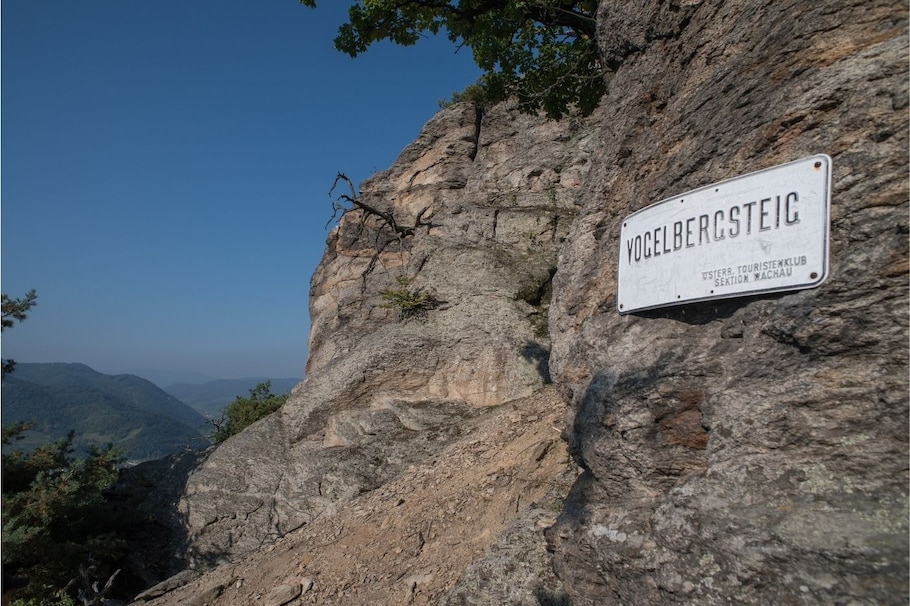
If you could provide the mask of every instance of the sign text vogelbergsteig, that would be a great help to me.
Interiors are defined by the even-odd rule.
[[[690,302],[816,287],[826,279],[828,272],[828,256],[831,160],[827,155],[816,155],[704,187],[655,203],[632,214],[623,222],[620,241],[617,307],[622,314],[653,308]]]

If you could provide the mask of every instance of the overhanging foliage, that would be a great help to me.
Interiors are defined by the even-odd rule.
[[[515,96],[521,110],[530,113],[542,110],[551,118],[559,118],[573,111],[588,114],[596,107],[606,89],[595,40],[596,1],[523,0],[365,0],[354,4],[348,10],[348,22],[342,25],[335,40],[336,48],[354,57],[364,52],[375,42],[387,40],[403,45],[414,45],[423,35],[444,33],[458,48],[470,47],[475,62],[485,72],[480,83],[485,102],[496,102]],[[316,0],[299,0],[305,6],[316,7]]]

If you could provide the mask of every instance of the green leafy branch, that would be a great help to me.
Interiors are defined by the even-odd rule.
[[[2,324],[0,324],[0,331],[4,330],[13,326],[15,322],[23,322],[27,317],[27,313],[32,307],[36,305],[37,296],[36,292],[33,288],[22,298],[12,299],[5,293],[2,294]],[[13,371],[15,366],[15,361],[11,359],[5,359],[0,364],[0,376],[4,375]]]
[[[457,49],[470,48],[475,62],[484,72],[479,84],[481,95],[476,89],[466,93],[469,100],[492,103],[515,97],[521,110],[530,113],[542,110],[552,118],[559,118],[572,112],[591,113],[607,89],[596,41],[596,17],[598,1],[594,0],[373,0],[354,3],[348,10],[348,21],[340,27],[334,42],[337,49],[355,58],[375,43],[384,40],[407,46],[415,44],[424,35],[444,33]],[[304,5],[315,8],[317,0],[299,0]]]

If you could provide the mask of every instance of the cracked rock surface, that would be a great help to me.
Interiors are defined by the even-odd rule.
[[[222,444],[189,476],[179,508],[188,534],[187,553],[193,565],[212,565],[258,549],[317,518],[325,510],[385,484],[413,464],[421,463],[463,435],[463,426],[486,408],[531,395],[549,382],[547,316],[557,252],[579,207],[576,199],[594,142],[579,122],[545,122],[501,105],[482,115],[471,105],[458,105],[438,113],[390,169],[363,183],[357,197],[369,207],[392,216],[397,226],[415,227],[403,236],[381,217],[356,208],[345,213],[328,235],[325,254],[312,279],[310,309],[312,321],[306,379],[294,389],[284,409]],[[433,300],[418,315],[389,303],[388,292],[399,293],[399,300]]]
[[[464,423],[464,435],[380,487],[326,510],[311,523],[287,534],[263,549],[237,557],[200,575],[180,579],[184,585],[151,592],[145,603],[157,606],[194,604],[216,606],[241,606],[258,604],[309,603],[361,606],[419,604],[538,604],[538,597],[564,595],[549,563],[543,530],[554,522],[577,471],[568,456],[559,428],[566,416],[566,401],[552,386],[532,396],[479,411],[477,417]],[[505,589],[511,597],[511,602],[499,602],[498,594]],[[484,603],[474,601],[483,593],[490,596]],[[521,546],[511,539],[520,536]],[[521,561],[508,564],[516,555]]]
[[[601,46],[618,66],[603,104],[613,108],[612,120],[603,124],[583,197],[588,201],[561,252],[550,316],[553,380],[572,389],[574,417],[569,434],[570,450],[585,470],[557,523],[549,532],[558,573],[575,604],[906,604],[908,597],[908,297],[907,10],[901,3],[882,1],[765,2],[756,0],[672,2],[635,1],[601,4]],[[822,152],[833,159],[829,279],[817,289],[680,306],[621,316],[616,311],[616,274],[622,218],[648,204],[724,179]]]
[[[908,36],[906,4],[889,0],[824,0],[812,3],[763,0],[634,0],[598,4],[598,40],[610,90],[592,117],[555,123],[519,114],[506,104],[485,112],[459,104],[436,115],[390,168],[363,183],[355,196],[378,213],[347,211],[328,235],[325,256],[312,278],[308,372],[283,409],[230,439],[189,471],[176,512],[186,534],[182,552],[202,576],[186,575],[149,598],[154,605],[263,603],[513,605],[907,604],[908,598],[908,183]],[[821,152],[833,158],[829,279],[818,288],[675,306],[620,316],[615,305],[622,219],[649,204],[706,185]]]

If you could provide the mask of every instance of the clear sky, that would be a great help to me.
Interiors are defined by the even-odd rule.
[[[437,101],[475,81],[479,74],[467,50],[459,52],[444,38],[428,38],[412,48],[380,44],[355,60],[335,50],[331,43],[351,1],[325,0],[313,11],[292,0],[158,0],[152,3],[135,0],[3,0],[0,16],[0,144],[0,226],[2,230],[2,291],[14,298],[36,288],[39,301],[27,320],[2,334],[2,356],[22,362],[81,362],[103,372],[155,369],[203,373],[214,378],[302,376],[306,355],[309,280],[323,252],[331,210],[328,191],[338,170],[357,182],[389,166],[438,108]]]

